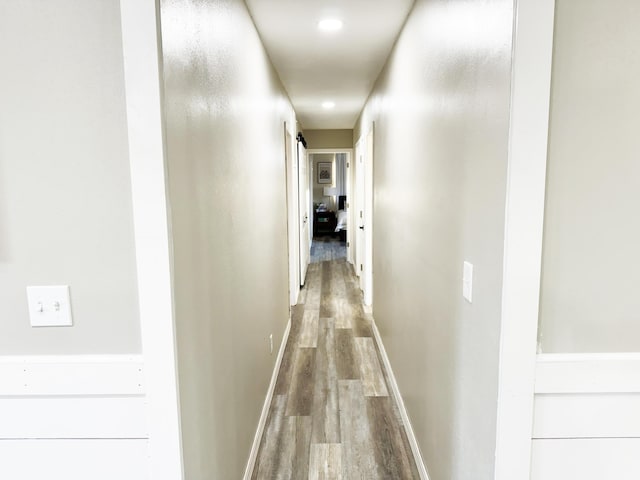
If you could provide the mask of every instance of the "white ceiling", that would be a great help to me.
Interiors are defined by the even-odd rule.
[[[245,0],[267,51],[292,101],[299,121],[305,129],[352,129],[370,92],[413,5],[414,0]],[[319,21],[327,17],[338,18],[345,24],[340,31],[329,33],[321,32],[317,27]],[[326,100],[333,100],[337,106],[331,110],[322,109],[322,102]]]

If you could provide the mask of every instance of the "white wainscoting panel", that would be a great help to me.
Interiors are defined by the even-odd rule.
[[[531,480],[638,480],[640,476],[640,439],[596,438],[598,439],[554,439],[534,440],[532,448],[532,465]]]
[[[610,354],[540,354],[537,359],[535,393],[612,393],[631,392],[640,393],[640,353],[612,353]]]
[[[140,439],[98,440],[70,440],[0,440],[0,478],[8,480],[149,480],[147,470],[147,448],[148,440]]]
[[[70,439],[85,438],[89,439],[132,438],[148,438],[145,409],[146,405],[144,396],[64,397],[22,397],[0,398],[0,439],[34,439],[65,438]]]
[[[20,356],[0,357],[0,479],[15,480],[87,480],[117,479],[122,480],[148,480],[149,461],[148,454],[148,432],[143,362],[141,355],[80,355],[76,356]]]
[[[536,375],[531,480],[623,480],[640,479],[640,353],[616,353],[612,354],[538,354]]]
[[[572,438],[640,438],[640,394],[632,393],[625,393],[603,394],[542,394],[535,397],[533,438],[543,439]]]
[[[79,355],[75,356],[14,356],[0,357],[0,396],[35,395],[129,395],[144,394],[144,377],[142,357],[137,355]]]

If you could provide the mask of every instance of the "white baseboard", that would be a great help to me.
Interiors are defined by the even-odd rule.
[[[289,319],[280,346],[272,374],[271,380],[267,392],[256,432],[253,442],[248,461],[243,477],[244,480],[250,480],[256,463],[258,453],[269,411],[282,360],[290,332],[291,324],[291,319]]]
[[[377,345],[381,354],[392,392],[394,398],[398,407],[408,439],[421,479],[422,480],[429,480],[429,475],[423,460],[407,411],[394,374],[387,354],[378,329],[372,316],[368,315],[371,321],[372,328]]]

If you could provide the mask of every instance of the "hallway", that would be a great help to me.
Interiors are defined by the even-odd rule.
[[[293,307],[291,329],[276,384],[270,410],[252,479],[415,479],[419,477],[403,425],[383,368],[380,353],[374,340],[369,316],[364,313],[360,291],[351,266],[341,257],[344,247],[333,238],[314,239],[314,260],[309,266],[306,285],[301,293],[299,303]],[[322,258],[337,258],[323,262]]]

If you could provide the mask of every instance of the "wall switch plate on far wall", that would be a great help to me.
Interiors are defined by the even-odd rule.
[[[470,303],[472,303],[473,277],[473,265],[465,260],[463,267],[463,297]]]
[[[73,326],[71,310],[69,285],[64,286],[31,286],[27,287],[27,295],[30,321],[31,327],[62,326]]]

